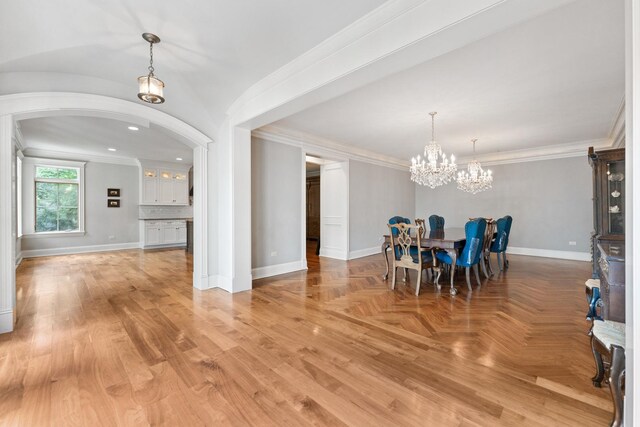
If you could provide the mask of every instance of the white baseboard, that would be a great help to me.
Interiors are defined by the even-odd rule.
[[[375,246],[377,247],[372,247],[353,251],[349,252],[349,258],[350,260],[360,258],[377,254],[381,254],[381,247],[379,246]]]
[[[321,247],[319,256],[331,258],[341,260],[348,260],[349,253],[346,251],[338,249],[331,248]]]
[[[201,290],[204,290],[216,288],[219,288],[228,292],[231,293],[232,289],[232,282],[230,278],[224,276],[218,275],[212,275],[208,277],[208,282],[205,288],[204,283],[202,288],[198,288]]]
[[[8,310],[0,311],[0,334],[5,333],[12,332],[14,326],[13,322],[14,320],[13,309]]]
[[[306,270],[306,262],[301,260],[297,261],[269,266],[261,267],[252,269],[252,275],[254,280],[288,273],[302,270]]]
[[[21,253],[23,258],[28,258],[48,256],[74,254],[96,252],[113,251],[129,249],[136,249],[140,248],[140,242],[131,242],[129,243],[125,243],[101,245],[84,246],[61,248],[55,248],[31,250],[25,250]]]
[[[182,243],[178,244],[175,243],[171,244],[148,245],[144,245],[144,243],[142,243],[141,245],[140,243],[140,248],[145,249],[153,249],[174,248],[186,248],[186,243]]]
[[[507,253],[510,254],[523,255],[561,259],[583,261],[591,261],[591,257],[590,253],[586,252],[564,251],[529,248],[513,247],[507,247]]]
[[[23,260],[23,255],[21,251],[16,257],[15,266],[16,270],[17,269]]]

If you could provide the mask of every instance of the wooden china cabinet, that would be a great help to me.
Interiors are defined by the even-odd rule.
[[[606,319],[621,322],[625,322],[625,285],[624,281],[625,239],[625,149],[617,149],[595,151],[590,147],[588,153],[589,161],[593,169],[593,210],[594,230],[592,234],[592,258],[593,278],[599,278],[601,283],[602,309],[602,316]]]

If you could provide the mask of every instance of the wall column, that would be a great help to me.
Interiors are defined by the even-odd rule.
[[[210,191],[217,191],[216,198],[218,204],[217,209],[218,216],[217,221],[218,254],[217,273],[210,277],[210,286],[219,287],[233,293],[252,289],[251,256],[251,130],[236,126],[232,126],[227,121],[222,127],[217,141],[215,165],[215,184]]]
[[[12,167],[14,123],[12,115],[2,115],[0,119],[0,333],[13,331],[15,316],[15,237],[12,223],[13,198],[12,179]]]
[[[208,281],[208,217],[207,212],[208,202],[207,197],[208,193],[207,186],[208,181],[207,177],[208,173],[208,149],[202,146],[196,146],[193,152],[194,156],[193,167],[193,187],[194,191],[193,198],[193,243],[194,257],[193,286],[199,289],[205,289],[209,288]]]

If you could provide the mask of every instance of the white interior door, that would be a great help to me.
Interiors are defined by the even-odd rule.
[[[320,209],[321,217],[320,256],[345,260],[348,259],[349,235],[349,161],[321,164],[321,183],[320,187],[321,197]]]

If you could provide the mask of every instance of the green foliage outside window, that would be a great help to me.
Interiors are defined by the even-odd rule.
[[[59,180],[78,181],[78,169],[43,167],[37,167],[35,188],[36,192],[36,199],[35,232],[64,231],[78,230],[79,226],[78,200],[79,184],[71,182],[46,182],[50,180]]]

